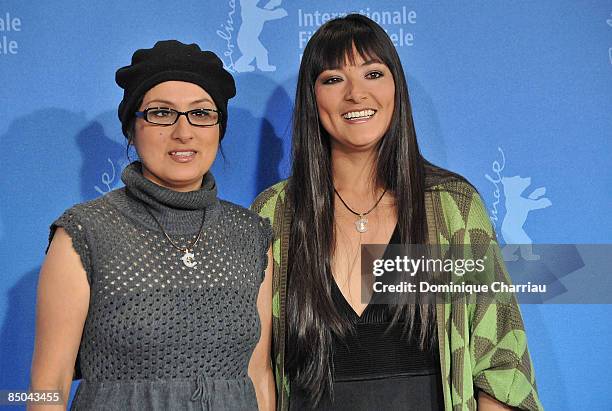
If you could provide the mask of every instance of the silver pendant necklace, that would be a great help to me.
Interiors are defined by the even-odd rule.
[[[387,190],[385,189],[382,194],[371,209],[363,213],[359,213],[352,210],[342,198],[334,186],[334,191],[342,203],[347,209],[349,211],[355,215],[359,218],[354,222],[356,230],[360,233],[364,233],[368,231],[367,223],[368,225],[368,220],[366,216],[376,208],[384,196]]]
[[[194,241],[190,244],[185,247],[181,247],[174,242],[166,232],[163,227],[159,221],[146,206],[144,208],[154,220],[160,228],[162,232],[171,245],[176,249],[183,253],[182,257],[180,259],[186,267],[191,268],[195,267],[197,265],[197,261],[195,261],[195,256],[193,251],[200,238],[202,233],[205,219],[205,211],[202,217],[202,221],[197,235]]]

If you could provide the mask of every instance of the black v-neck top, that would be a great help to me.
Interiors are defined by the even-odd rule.
[[[403,331],[404,322],[399,322],[391,326],[393,314],[388,305],[377,303],[377,294],[373,295],[372,299],[359,317],[344,297],[335,281],[332,285],[332,297],[339,313],[351,322],[354,332],[342,338],[338,336],[333,336],[333,398],[327,394],[317,405],[316,410],[443,410],[443,398],[437,340],[431,345],[431,349],[420,350],[416,337],[409,338]],[[312,409],[306,393],[298,387],[292,386],[290,401],[290,410]],[[398,227],[396,226],[389,244],[400,244]],[[418,337],[420,330],[420,323],[415,323],[412,335]]]

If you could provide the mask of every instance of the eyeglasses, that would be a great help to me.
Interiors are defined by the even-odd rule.
[[[169,126],[175,124],[181,115],[185,115],[189,123],[194,126],[203,127],[209,127],[218,124],[220,120],[221,114],[218,110],[201,108],[183,112],[178,111],[170,108],[155,107],[141,111],[135,112],[135,116],[153,124],[165,126]]]

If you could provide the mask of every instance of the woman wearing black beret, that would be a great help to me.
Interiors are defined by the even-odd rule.
[[[73,377],[82,379],[71,408],[97,410],[109,409],[162,410],[170,409],[209,410],[274,409],[274,383],[270,365],[271,320],[270,223],[242,207],[218,199],[215,181],[210,169],[227,126],[227,101],[236,94],[234,81],[215,54],[174,40],[158,42],[153,48],[135,51],[130,65],[117,70],[116,81],[125,93],[118,110],[123,132],[141,160],[130,164],[121,175],[125,186],[98,199],[72,207],[52,224],[48,253],[41,270],[38,290],[36,338],[32,370],[32,390],[60,390],[66,403]]]

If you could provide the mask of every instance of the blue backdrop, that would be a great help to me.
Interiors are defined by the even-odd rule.
[[[125,144],[115,110],[122,94],[113,81],[116,68],[128,64],[134,49],[151,47],[156,40],[173,38],[198,44],[219,54],[237,79],[237,97],[230,102],[228,131],[223,143],[226,160],[219,156],[213,168],[223,198],[248,206],[259,191],[289,174],[290,117],[300,57],[308,37],[324,21],[338,13],[361,12],[383,24],[396,44],[408,79],[419,140],[425,155],[432,161],[467,176],[481,192],[502,241],[545,243],[611,243],[612,174],[609,166],[612,143],[612,1],[541,0],[537,2],[409,1],[301,1],[263,0],[183,1],[27,2],[4,0],[0,5],[0,269],[0,389],[27,389],[34,334],[35,295],[37,278],[47,242],[49,224],[72,204],[91,199],[119,186],[120,169],[126,164]],[[612,410],[611,305],[547,305],[522,306],[542,401],[548,410]],[[526,198],[539,199],[524,210],[517,204]]]

